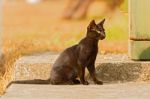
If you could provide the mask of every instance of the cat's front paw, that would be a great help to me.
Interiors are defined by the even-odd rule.
[[[103,85],[103,82],[101,81],[97,81],[99,80],[95,81],[95,84],[102,85]]]
[[[89,85],[89,84],[86,80],[84,83],[83,81],[83,85]]]

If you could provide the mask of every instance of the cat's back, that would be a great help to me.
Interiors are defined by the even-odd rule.
[[[61,53],[57,59],[54,64],[54,66],[58,66],[66,64],[69,64],[75,62],[78,56],[78,45],[75,45],[66,49]]]

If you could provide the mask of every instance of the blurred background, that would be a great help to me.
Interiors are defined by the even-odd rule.
[[[25,55],[30,54],[49,51],[52,52],[60,52],[66,48],[75,44],[79,42],[86,34],[86,29],[90,21],[94,19],[98,22],[105,18],[106,19],[105,27],[107,36],[105,40],[99,42],[100,53],[104,54],[111,53],[127,53],[128,49],[128,0],[5,0],[3,6],[3,16],[4,14],[3,21],[4,43],[3,43],[5,51],[17,50],[21,55]]]

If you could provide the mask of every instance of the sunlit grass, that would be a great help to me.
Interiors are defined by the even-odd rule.
[[[9,49],[5,49],[4,47],[4,52],[2,56],[1,55],[0,64],[0,96],[3,95],[6,89],[8,84],[10,83],[13,78],[12,75],[13,77],[14,68],[14,64],[16,60],[17,60],[20,55],[19,49],[18,51],[15,47],[11,49],[14,49],[10,51]],[[12,45],[11,47],[13,47]]]

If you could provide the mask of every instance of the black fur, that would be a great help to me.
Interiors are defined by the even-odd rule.
[[[96,78],[95,73],[95,62],[98,51],[98,42],[99,40],[103,40],[105,37],[105,31],[103,27],[103,25],[105,21],[105,19],[98,24],[96,24],[94,20],[91,21],[87,29],[87,33],[86,37],[82,39],[79,43],[79,44],[73,46],[69,48],[68,48],[62,52],[54,64],[51,71],[50,79],[50,83],[55,85],[70,84],[76,84],[78,81],[79,84],[79,81],[77,79],[77,77],[79,77],[82,84],[86,85],[90,84],[85,80],[84,74],[85,76],[85,68],[87,67],[88,70],[92,78],[96,85],[97,84],[104,84]]]

